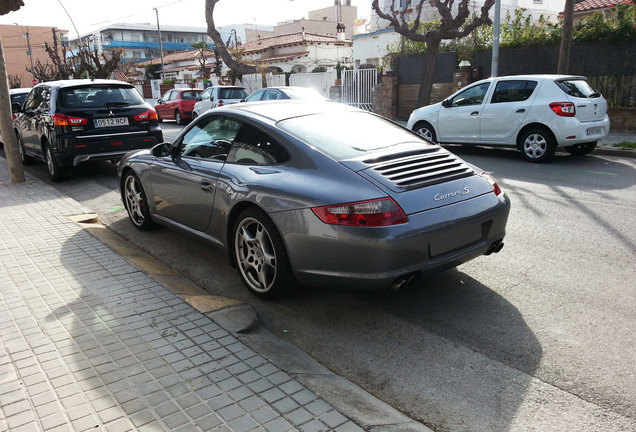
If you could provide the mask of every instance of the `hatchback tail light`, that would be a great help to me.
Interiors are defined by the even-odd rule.
[[[219,100],[217,106],[220,107],[224,105],[224,101],[223,100]]]
[[[503,193],[502,189],[500,187],[495,179],[489,173],[485,172],[481,175],[487,179],[492,189],[496,196],[502,195]]]
[[[362,226],[366,227],[379,226],[387,226],[405,223],[407,222],[407,217],[399,206],[390,197],[374,200],[357,202],[312,208],[312,211],[324,222],[328,224],[337,225]]]
[[[140,121],[157,120],[158,118],[157,112],[151,109],[139,114],[138,114],[134,116],[133,117],[134,120],[139,122]]]
[[[556,102],[550,104],[550,107],[557,115],[565,117],[574,117],[576,113],[575,105],[570,102]]]
[[[57,113],[52,115],[53,121],[55,126],[80,126],[88,124],[88,119],[71,116],[67,116],[63,114]]]

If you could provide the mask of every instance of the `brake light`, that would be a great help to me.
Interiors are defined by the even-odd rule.
[[[496,196],[498,196],[502,195],[503,191],[502,190],[495,179],[489,173],[485,172],[481,175],[487,179],[492,189]]]
[[[399,206],[390,198],[384,198],[375,200],[357,202],[312,208],[312,210],[324,223],[335,225],[344,225],[369,227],[374,226],[387,226],[405,223],[407,222],[407,217]]]
[[[136,121],[140,121],[157,120],[158,116],[156,111],[151,109],[136,115],[132,118]]]
[[[550,104],[550,107],[557,115],[567,117],[574,117],[576,113],[575,105],[570,102],[556,102]]]
[[[53,120],[55,126],[80,126],[88,124],[88,119],[64,115],[64,114],[57,113],[52,116]]]
[[[219,100],[217,106],[218,107],[220,107],[224,105],[224,101],[223,100]]]

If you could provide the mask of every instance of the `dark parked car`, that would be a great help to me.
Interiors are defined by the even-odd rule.
[[[175,88],[167,92],[155,103],[154,108],[157,112],[160,121],[174,119],[178,125],[182,125],[191,120],[194,105],[198,97],[203,91],[202,89],[186,88]]]
[[[339,103],[293,100],[234,104],[207,111],[185,128],[172,144],[163,143],[150,150],[134,151],[123,157],[118,167],[119,185],[123,201],[133,224],[143,231],[159,223],[199,237],[226,252],[248,289],[255,295],[268,299],[285,293],[298,285],[374,289],[404,286],[418,273],[448,268],[502,249],[510,202],[491,176],[412,132],[374,114]]]
[[[116,161],[130,150],[149,148],[163,141],[163,135],[158,123],[157,113],[143,98],[133,85],[116,80],[62,80],[38,84],[32,89],[20,110],[22,114],[13,122],[18,141],[20,156],[24,165],[39,160],[46,161],[51,180],[60,181],[66,177],[70,168],[84,162],[102,159]]]

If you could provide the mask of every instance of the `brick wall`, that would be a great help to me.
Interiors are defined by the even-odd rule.
[[[608,114],[610,118],[610,130],[615,131],[625,131],[636,132],[636,108],[608,108]]]

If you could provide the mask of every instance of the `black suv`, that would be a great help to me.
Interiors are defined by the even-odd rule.
[[[59,181],[65,178],[70,168],[84,162],[103,159],[117,161],[128,151],[151,147],[163,141],[163,135],[158,123],[157,113],[143,98],[133,85],[118,80],[65,80],[40,83],[32,89],[21,108],[14,106],[21,113],[14,123],[21,160],[25,165],[38,160],[46,161],[50,176],[53,181]]]

